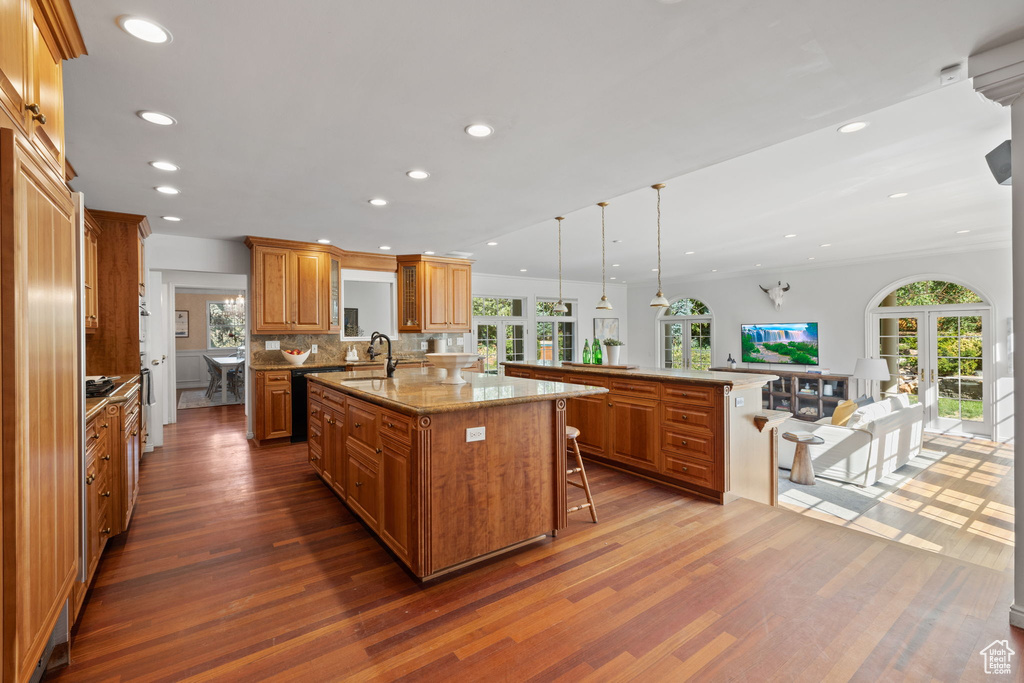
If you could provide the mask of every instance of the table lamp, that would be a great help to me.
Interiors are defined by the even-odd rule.
[[[888,379],[891,377],[887,361],[883,359],[869,358],[859,358],[856,362],[853,378],[868,381],[868,392],[873,395],[871,382],[875,380],[879,381]]]

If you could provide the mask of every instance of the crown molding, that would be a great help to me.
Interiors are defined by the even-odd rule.
[[[1024,92],[1024,38],[977,54],[971,55],[968,59],[968,76],[972,79],[974,90],[984,97],[1005,106],[1013,104]]]

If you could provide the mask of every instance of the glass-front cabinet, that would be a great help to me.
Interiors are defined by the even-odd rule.
[[[341,330],[341,273],[340,262],[338,258],[332,256],[330,264],[329,299],[329,309],[330,331],[335,332]]]

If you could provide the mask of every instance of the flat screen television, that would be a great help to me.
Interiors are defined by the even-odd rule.
[[[760,324],[741,324],[741,335],[742,361],[750,363],[772,363],[785,364],[818,365],[818,323],[808,323]]]

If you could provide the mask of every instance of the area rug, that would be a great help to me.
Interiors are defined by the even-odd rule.
[[[807,486],[793,483],[789,480],[790,470],[779,469],[779,504],[804,510],[811,509],[850,521],[860,516],[907,482],[944,457],[946,453],[923,451],[900,468],[881,479],[872,486],[864,487],[817,477],[815,485]]]
[[[235,398],[232,392],[228,391],[227,402],[221,402],[221,391],[216,392],[212,400],[206,397],[206,389],[196,389],[194,390],[186,390],[182,392],[179,398],[177,408],[182,409],[201,408],[228,405],[234,405],[242,403],[242,400]]]

